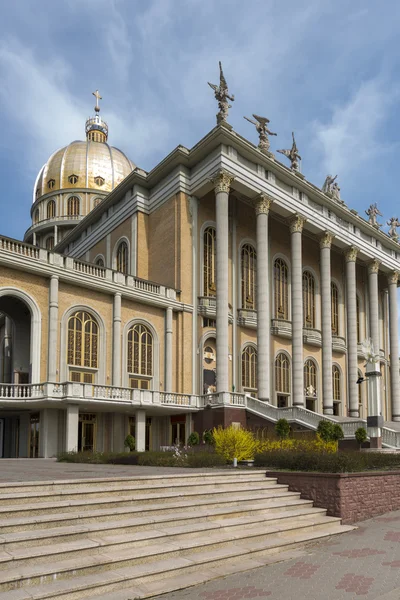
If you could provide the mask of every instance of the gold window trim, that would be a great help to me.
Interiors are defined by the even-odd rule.
[[[339,294],[337,285],[333,282],[331,282],[331,308],[332,332],[334,335],[338,335],[339,329]]]
[[[253,346],[249,345],[242,350],[241,360],[242,374],[242,388],[244,389],[257,390],[257,350]]]
[[[80,201],[78,197],[76,196],[72,196],[68,199],[67,206],[67,216],[79,216],[80,212]]]
[[[85,311],[78,311],[69,317],[68,322],[68,335],[67,358],[67,363],[72,366],[97,369],[98,367],[98,344],[99,330],[98,323],[91,314]]]
[[[280,353],[276,356],[275,363],[275,391],[279,394],[290,394],[290,362],[288,356],[284,353]]]
[[[280,319],[288,320],[289,316],[288,279],[288,267],[286,262],[282,258],[277,258],[274,263],[274,312],[275,318]]]
[[[128,274],[128,246],[126,242],[122,240],[118,246],[116,256],[116,270],[126,275]]]
[[[204,230],[203,239],[204,244],[203,263],[203,274],[204,296],[215,296],[216,292],[216,283],[215,285],[216,277],[216,232],[215,228],[210,226]]]
[[[153,376],[153,359],[154,343],[153,336],[149,328],[145,325],[140,323],[136,323],[128,330],[127,366],[127,370],[130,375],[130,379],[144,379],[149,378],[149,381]]]
[[[315,281],[314,277],[310,271],[304,271],[303,274],[303,327],[308,328],[315,328]]]
[[[241,288],[242,308],[247,309],[254,310],[256,306],[256,252],[253,246],[249,244],[243,244],[241,251]]]

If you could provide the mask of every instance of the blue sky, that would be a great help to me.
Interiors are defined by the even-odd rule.
[[[272,139],[272,150],[289,147],[294,129],[302,160],[302,170],[309,181],[321,186],[327,173],[337,174],[344,201],[362,214],[375,201],[386,219],[399,215],[398,196],[400,98],[399,63],[400,3],[393,0],[370,1],[280,0],[69,0],[0,0],[0,171],[2,186],[0,201],[0,233],[20,239],[29,224],[32,189],[37,172],[53,151],[75,139],[84,139],[84,120],[93,113],[94,98],[90,93],[98,88],[103,96],[102,115],[110,127],[109,143],[122,149],[139,166],[148,171],[177,145],[192,146],[215,125],[216,102],[206,81],[218,83],[218,60],[222,60],[225,75],[235,99],[228,119],[236,131],[256,143],[256,130],[242,118],[255,113],[267,116],[278,137]]]

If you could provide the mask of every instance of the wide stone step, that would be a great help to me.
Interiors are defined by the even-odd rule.
[[[38,585],[46,581],[65,579],[82,575],[88,575],[110,569],[129,567],[162,559],[176,559],[200,554],[208,556],[219,552],[224,553],[226,549],[241,547],[252,551],[256,549],[262,550],[270,537],[272,545],[279,538],[288,538],[301,532],[310,532],[320,529],[327,533],[331,527],[335,527],[340,521],[333,517],[322,517],[318,515],[314,518],[293,524],[277,526],[249,527],[232,532],[226,531],[218,531],[208,534],[206,539],[193,539],[174,541],[170,539],[164,539],[162,543],[136,547],[102,548],[93,546],[90,555],[80,555],[70,559],[65,555],[63,562],[49,562],[51,556],[45,556],[45,563],[25,566],[17,564],[0,573],[0,592],[21,587]]]
[[[0,508],[0,519],[31,515],[54,514],[62,512],[92,511],[103,508],[115,508],[123,506],[147,505],[150,498],[152,504],[167,504],[181,498],[185,498],[193,504],[205,499],[209,500],[210,505],[217,505],[232,499],[232,491],[222,491],[216,490],[191,492],[182,490],[182,492],[165,492],[151,495],[151,499],[147,494],[137,494],[133,496],[118,496],[114,498],[98,498],[87,500],[83,496],[76,500],[61,500],[56,503],[52,502],[39,502],[31,504],[17,504]],[[244,490],[237,490],[242,499],[277,497],[288,489],[288,485],[278,485],[268,486],[263,483],[247,485]]]
[[[56,492],[64,489],[75,490],[92,487],[95,489],[103,487],[111,488],[115,486],[118,487],[136,482],[139,485],[160,485],[167,486],[171,483],[183,481],[190,485],[190,483],[219,482],[228,481],[241,482],[266,480],[266,474],[265,470],[239,470],[241,469],[202,471],[200,474],[197,470],[183,474],[139,476],[135,475],[134,466],[132,466],[132,476],[127,477],[72,479],[66,480],[23,482],[14,482],[0,483],[0,495],[4,493],[8,494],[15,491],[17,493],[27,493],[35,495],[48,491]]]
[[[168,486],[158,483],[140,485],[130,482],[109,488],[105,486],[96,488],[90,487],[83,487],[78,490],[67,487],[57,491],[41,491],[39,495],[29,494],[29,503],[51,503],[82,498],[84,496],[86,501],[103,498],[114,498],[135,497],[145,495],[163,496],[166,490],[170,493],[174,492],[179,495],[198,494],[203,495],[207,492],[230,492],[250,489],[273,488],[277,480],[273,478],[263,478],[240,482],[230,481],[210,481],[206,478],[203,482],[190,480],[169,482]],[[11,505],[16,506],[27,502],[27,492],[14,492],[0,494],[0,508]]]
[[[168,524],[154,524],[154,529],[137,532],[129,532],[129,524],[123,532],[119,531],[115,534],[105,531],[90,532],[90,536],[82,537],[68,541],[55,537],[52,544],[12,549],[9,544],[4,545],[0,555],[0,571],[3,570],[73,558],[80,558],[106,552],[117,552],[121,549],[139,548],[156,544],[161,548],[166,543],[175,543],[192,539],[198,540],[206,535],[207,540],[216,534],[225,533],[236,538],[236,534],[246,536],[254,535],[258,538],[258,530],[263,530],[263,535],[269,535],[269,530],[273,533],[287,531],[306,526],[311,521],[314,528],[320,522],[326,524],[332,519],[325,517],[325,509],[312,508],[276,514],[275,518],[260,515],[201,522],[193,522],[189,524],[179,525],[173,520],[174,525]]]
[[[111,521],[96,520],[85,525],[81,523],[64,527],[49,528],[47,522],[42,523],[45,529],[4,534],[0,535],[0,547],[2,551],[10,552],[20,549],[25,550],[32,547],[43,547],[52,544],[61,543],[65,544],[71,541],[114,535],[140,533],[148,532],[155,529],[160,530],[171,525],[171,520],[175,527],[190,526],[195,529],[196,525],[204,524],[208,527],[229,527],[234,520],[240,523],[273,523],[288,519],[306,517],[311,514],[321,513],[325,514],[325,509],[313,507],[311,501],[300,500],[299,502],[292,501],[287,505],[273,505],[266,503],[265,508],[261,505],[249,505],[244,509],[238,511],[235,507],[193,511],[189,514],[184,512],[175,512],[171,514],[154,515],[150,517],[137,517]]]
[[[44,528],[53,528],[68,527],[72,525],[85,526],[92,523],[114,521],[139,516],[139,522],[138,527],[140,527],[140,517],[153,519],[162,518],[170,520],[175,518],[180,512],[180,518],[191,520],[197,517],[204,510],[206,516],[202,518],[212,518],[216,515],[231,515],[238,516],[245,515],[251,512],[263,514],[267,512],[290,510],[295,506],[312,506],[312,501],[301,499],[299,493],[286,491],[268,498],[263,495],[258,498],[242,499],[240,494],[236,495],[229,500],[211,506],[208,500],[198,501],[194,512],[192,502],[182,501],[166,504],[149,504],[145,506],[134,506],[106,509],[100,509],[93,512],[85,512],[49,514],[0,519],[0,534],[1,538],[8,533],[28,532],[38,532]]]
[[[330,524],[328,528],[311,531],[303,530],[279,537],[273,536],[256,543],[254,539],[235,540],[228,545],[211,548],[208,546],[204,551],[183,549],[184,556],[175,555],[158,559],[152,562],[137,562],[133,565],[125,563],[123,567],[119,558],[115,557],[108,564],[108,569],[101,569],[101,561],[97,561],[92,571],[84,565],[80,570],[69,567],[73,577],[55,580],[54,574],[46,577],[46,573],[37,569],[21,569],[20,573],[10,573],[7,581],[3,580],[0,595],[0,600],[80,600],[101,595],[105,598],[116,598],[110,594],[125,588],[129,593],[129,598],[145,598],[161,592],[170,591],[191,585],[184,578],[190,575],[192,584],[196,582],[196,575],[202,573],[207,580],[226,574],[229,568],[253,568],[269,562],[271,554],[292,549],[325,536],[339,534],[354,528]],[[49,564],[46,572],[53,571]],[[48,585],[42,585],[48,580]]]

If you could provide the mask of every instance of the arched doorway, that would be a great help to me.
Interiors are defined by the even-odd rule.
[[[201,376],[202,374],[201,383],[201,389],[203,394],[216,393],[216,341],[215,337],[209,337],[204,340],[202,347],[202,363]]]

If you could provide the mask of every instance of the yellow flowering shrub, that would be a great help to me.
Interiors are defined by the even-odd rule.
[[[212,433],[215,443],[215,452],[224,457],[227,461],[231,461],[236,457],[238,461],[243,460],[249,460],[253,459],[257,449],[258,442],[256,441],[252,432],[241,428],[239,429],[231,426],[224,429],[221,426],[213,429]]]
[[[257,440],[256,442],[257,446],[255,454],[269,451],[280,450],[307,451],[312,452],[337,453],[337,441],[327,442],[323,441],[318,434],[312,439],[285,439],[281,441],[277,440]]]

